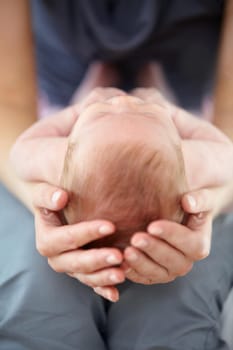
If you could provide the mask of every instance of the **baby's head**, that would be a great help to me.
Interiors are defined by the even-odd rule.
[[[90,247],[113,246],[122,249],[129,244],[132,234],[139,231],[145,231],[149,223],[158,219],[167,219],[178,222],[183,220],[184,213],[180,204],[181,197],[187,190],[180,140],[167,108],[155,103],[147,102],[143,99],[134,97],[114,89],[104,89],[99,96],[99,92],[93,94],[87,99],[70,136],[62,178],[62,187],[68,191],[70,200],[68,205],[64,211],[65,220],[71,224],[83,221],[98,219],[106,219],[114,223],[116,227],[116,233],[92,243]]]

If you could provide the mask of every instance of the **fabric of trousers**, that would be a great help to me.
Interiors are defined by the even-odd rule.
[[[54,272],[48,265],[46,258],[40,256],[36,250],[35,245],[33,216],[0,184],[0,350],[7,350],[157,350],[226,350],[230,349],[221,337],[221,328],[220,317],[223,305],[233,284],[233,215],[221,216],[214,222],[212,247],[210,256],[204,260],[197,263],[189,274],[170,283],[166,284],[147,286],[126,282],[119,286],[120,294],[120,301],[116,303],[107,302],[95,294],[92,289],[65,275]]]

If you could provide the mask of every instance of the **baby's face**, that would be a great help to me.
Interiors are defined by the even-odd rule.
[[[150,146],[162,149],[166,152],[168,157],[175,157],[174,145],[180,145],[180,140],[178,134],[171,118],[169,108],[165,105],[153,102],[149,99],[143,97],[139,98],[125,93],[117,89],[101,89],[101,92],[98,91],[90,94],[84,103],[79,118],[74,127],[70,136],[70,142],[74,144],[79,140],[79,152],[84,158],[88,158],[90,153],[88,152],[93,145],[100,145],[104,142],[105,145],[110,145],[117,140],[118,143],[131,142],[143,142]]]

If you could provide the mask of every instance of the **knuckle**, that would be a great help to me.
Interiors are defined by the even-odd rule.
[[[101,99],[103,97],[104,93],[104,89],[101,87],[97,87],[95,88],[94,88],[88,97],[88,101],[91,101],[97,99]]]
[[[155,283],[155,279],[153,278],[148,278],[144,279],[144,284],[147,285],[151,285]]]
[[[185,264],[184,264],[177,275],[180,276],[184,276],[190,272],[193,266],[193,263],[189,262]]]
[[[47,184],[41,183],[35,186],[33,193],[33,202],[35,205],[36,206],[41,204],[41,202],[45,202],[46,203],[48,202],[47,197],[48,199],[48,189],[46,185]],[[38,201],[39,197],[41,199]]]
[[[205,249],[199,252],[199,260],[200,260],[204,259],[208,257],[210,252],[208,248]]]
[[[106,90],[104,88],[100,87],[95,87],[91,93],[90,95],[94,95],[95,97],[95,94],[101,94]]]
[[[85,236],[89,238],[89,241],[93,241],[91,240],[96,239],[100,236],[98,231],[97,227],[93,227],[95,226],[90,222],[86,224]]]
[[[208,199],[209,191],[208,189],[203,189],[198,193],[198,197],[197,199],[204,201],[206,201]]]
[[[90,287],[96,287],[96,285],[93,281],[92,279],[87,276],[82,274],[82,275],[75,276],[76,280],[77,279],[84,284]]]
[[[60,273],[64,272],[64,268],[63,270],[60,265],[56,264],[52,259],[48,259],[48,264],[55,272]]]
[[[204,241],[202,241],[198,243],[196,250],[194,254],[194,260],[196,260],[196,261],[204,259],[208,256],[210,252],[210,248],[209,244],[208,244]]]
[[[168,278],[164,280],[164,284],[165,283],[173,282],[177,277],[176,275],[171,274],[171,276],[170,274]]]
[[[73,272],[77,272],[75,273],[82,272],[83,272],[83,269],[81,264],[79,260],[80,259],[74,258],[73,257],[70,263],[70,270]]]
[[[44,244],[44,240],[43,239],[40,239],[36,240],[36,248],[37,250],[40,254],[41,255],[45,257],[50,255],[49,252],[50,254],[48,247]]]
[[[70,226],[69,224],[66,229],[65,238],[66,243],[69,244],[69,248],[72,249],[77,249],[78,247],[78,245],[75,239],[74,231],[73,230]]]

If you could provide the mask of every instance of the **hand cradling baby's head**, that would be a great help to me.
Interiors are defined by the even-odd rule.
[[[93,102],[93,94],[84,108],[71,134],[62,177],[62,186],[68,191],[70,200],[64,214],[67,222],[72,224],[78,222],[97,219],[105,219],[113,222],[116,227],[116,233],[96,241],[88,246],[95,247],[113,246],[122,249],[129,244],[132,234],[139,231],[145,231],[149,223],[158,219],[167,219],[178,222],[182,222],[184,214],[180,204],[181,197],[187,190],[180,140],[169,114],[169,109],[156,103],[146,102],[142,99],[121,92],[112,96],[108,91],[107,97]]]

